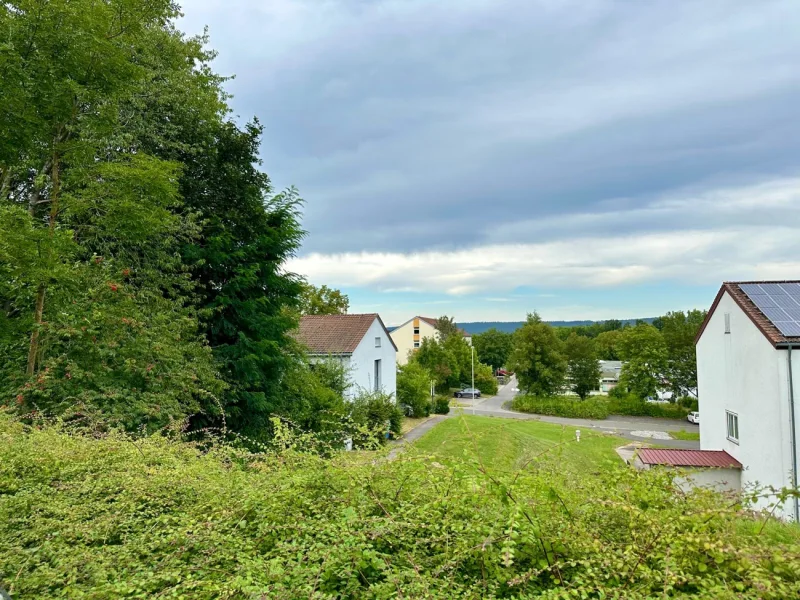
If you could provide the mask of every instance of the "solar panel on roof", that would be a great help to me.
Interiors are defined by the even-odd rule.
[[[756,306],[772,323],[783,335],[789,337],[800,336],[800,286],[796,283],[763,283],[759,284],[740,284],[740,288]]]

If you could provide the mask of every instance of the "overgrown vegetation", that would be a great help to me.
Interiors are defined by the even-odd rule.
[[[621,398],[617,397],[592,396],[583,401],[574,396],[550,396],[540,397],[522,394],[515,397],[511,405],[513,410],[529,413],[572,418],[604,419],[611,415],[643,416],[678,419],[684,419],[691,410],[678,404],[646,402],[634,395],[629,395]]]
[[[575,397],[561,396],[538,397],[531,395],[517,395],[512,402],[512,409],[516,411],[537,414],[571,418],[606,419],[610,413],[610,403],[605,398],[591,397],[585,400]]]
[[[281,427],[271,450],[255,455],[222,443],[188,444],[157,435],[137,439],[121,433],[67,434],[55,427],[29,428],[3,415],[0,423],[0,580],[15,599],[68,598],[395,598],[533,598],[614,597],[630,599],[686,597],[781,600],[800,595],[800,539],[795,528],[751,519],[741,506],[710,492],[677,493],[667,472],[638,472],[598,457],[601,463],[586,460],[615,440],[586,433],[579,445],[556,428],[535,435],[542,443],[528,447],[526,435],[512,432],[513,424],[498,439],[515,439],[522,454],[496,466],[473,450],[475,419],[447,420],[462,429],[466,441],[446,457],[410,451],[393,461],[348,452],[324,458]]]

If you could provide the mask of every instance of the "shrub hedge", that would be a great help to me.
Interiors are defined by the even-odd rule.
[[[512,409],[517,411],[538,414],[572,418],[605,419],[609,416],[608,403],[605,399],[591,397],[582,401],[576,397],[561,396],[551,397],[539,397],[528,395],[519,395],[512,401]]]
[[[29,428],[0,414],[0,582],[15,600],[54,598],[190,598],[194,600],[266,598],[368,599],[591,598],[691,598],[783,600],[800,596],[800,535],[788,526],[771,524],[777,535],[759,534],[764,523],[747,516],[746,506],[724,501],[714,492],[675,493],[670,473],[657,470],[641,472],[621,466],[601,474],[562,472],[558,454],[570,451],[569,443],[555,445],[551,454],[540,452],[515,473],[495,470],[470,456],[451,465],[406,451],[393,461],[372,453],[335,453],[329,460],[306,450],[306,441],[278,428],[276,448],[256,455],[225,444],[207,442],[200,446],[156,435],[139,439],[118,433],[68,434],[56,427]]]
[[[690,411],[690,408],[676,404],[664,403],[666,404],[650,403],[646,402],[634,395],[631,395],[624,398],[609,398],[608,403],[609,414],[637,416],[645,416],[667,418],[682,419],[686,417]]]
[[[527,395],[521,395],[516,397],[512,403],[513,410],[530,413],[571,418],[605,419],[610,415],[644,416],[681,419],[685,418],[691,409],[677,404],[662,404],[648,403],[635,396],[629,396],[621,398],[594,396],[582,401],[572,396],[538,397]]]

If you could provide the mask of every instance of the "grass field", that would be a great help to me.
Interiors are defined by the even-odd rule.
[[[479,459],[488,467],[497,470],[514,470],[531,460],[556,460],[564,469],[589,470],[595,471],[610,468],[621,463],[614,448],[626,444],[625,440],[612,436],[581,430],[581,442],[576,442],[574,428],[539,422],[463,415],[442,421],[414,444],[415,450],[436,455],[442,462],[454,458]]]
[[[672,431],[668,433],[673,439],[695,441],[700,441],[700,435],[699,430],[691,431],[682,430],[680,431]]]

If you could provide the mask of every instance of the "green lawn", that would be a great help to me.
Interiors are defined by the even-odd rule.
[[[682,430],[680,431],[672,431],[668,434],[674,439],[682,440],[699,441],[700,439],[700,435],[699,430],[691,431]]]
[[[581,442],[575,441],[575,428],[539,422],[463,415],[443,421],[413,444],[416,450],[436,455],[443,461],[453,458],[480,459],[486,467],[507,471],[514,470],[531,461],[557,460],[560,468],[584,471],[588,469],[596,471],[622,464],[614,449],[625,444],[627,440],[581,429]]]

